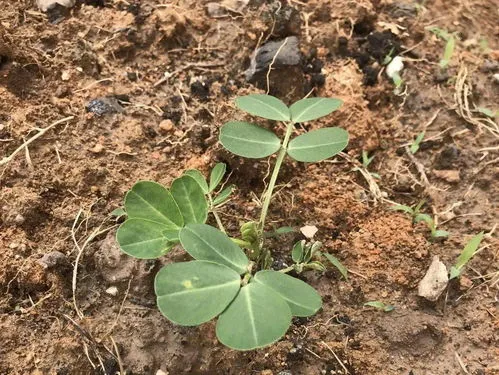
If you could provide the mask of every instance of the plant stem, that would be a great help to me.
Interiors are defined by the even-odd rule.
[[[282,163],[287,152],[287,148],[289,140],[294,128],[294,123],[290,122],[287,125],[286,133],[277,158],[269,184],[264,194],[265,196],[262,208],[260,219],[258,225],[258,232],[261,239],[261,248],[263,245],[264,238],[263,233],[266,217],[277,179]]]
[[[224,233],[226,233],[226,231],[220,218],[214,207],[213,200],[211,194],[208,194],[208,198],[212,214],[214,215],[215,219],[220,230]]]

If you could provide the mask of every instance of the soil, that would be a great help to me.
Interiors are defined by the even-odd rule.
[[[495,0],[402,2],[387,0],[311,0],[280,2],[223,0],[219,6],[196,0],[154,1],[150,0],[78,1],[71,10],[60,7],[44,15],[31,0],[0,1],[0,156],[7,157],[40,130],[66,117],[0,166],[0,374],[293,374],[413,374],[499,374],[498,261],[499,148],[497,119],[486,118],[476,107],[498,110],[499,34]],[[335,124],[348,130],[352,139],[344,154],[324,163],[305,165],[286,160],[270,215],[271,225],[318,226],[317,239],[352,272],[346,282],[335,269],[301,275],[323,295],[324,307],[314,318],[296,319],[286,336],[275,345],[257,351],[235,352],[217,343],[212,322],[196,328],[172,326],[156,309],[151,282],[160,265],[186,257],[179,249],[159,261],[138,261],[121,254],[114,239],[117,222],[109,213],[122,204],[124,193],[140,178],[167,184],[189,167],[206,172],[218,161],[229,165],[228,182],[238,185],[237,193],[221,215],[230,232],[236,235],[239,222],[258,216],[257,196],[263,191],[268,163],[231,156],[217,143],[218,129],[227,120],[249,118],[234,107],[235,96],[266,91],[267,81],[248,83],[244,75],[258,46],[293,35],[299,38],[302,63],[298,66],[278,66],[269,76],[269,92],[288,102],[307,95],[343,98],[344,106],[329,117],[297,127],[297,132]],[[486,233],[481,250],[435,304],[417,296],[417,287],[435,254],[450,267],[469,238],[482,230]],[[448,239],[433,242],[423,224],[414,225],[408,215],[390,210],[391,202],[413,205],[425,199],[424,211],[438,218],[439,228],[451,232]],[[398,93],[384,72],[385,56],[404,54],[403,87]],[[432,25],[456,34],[457,45],[447,70],[438,66],[446,43],[427,30]],[[290,234],[272,243],[278,261],[289,264],[289,248],[301,236]],[[367,169],[380,175],[379,179],[357,169],[362,149],[376,156]],[[405,149],[422,130],[427,132],[418,152],[410,155]],[[366,301],[382,301],[396,308],[390,313],[363,306]],[[75,294],[72,289],[74,265],[78,264]]]

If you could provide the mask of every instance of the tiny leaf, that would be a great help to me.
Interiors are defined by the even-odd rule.
[[[419,214],[415,216],[414,221],[414,222],[419,223],[419,222],[424,221],[431,229],[434,225],[434,222],[432,218],[427,214]]]
[[[449,274],[449,280],[459,277],[461,273],[461,270],[456,268],[455,266],[451,266]]]
[[[450,233],[448,231],[442,230],[434,230],[431,235],[433,236],[431,237],[437,238],[448,237]]]
[[[337,154],[343,150],[348,144],[348,132],[340,128],[335,127],[331,128],[323,128],[306,133],[295,138],[289,143],[288,150],[289,156],[298,161],[305,162],[316,162],[324,160]]]
[[[257,272],[252,282],[260,283],[270,288],[280,295],[288,304],[291,310],[293,316],[305,317],[313,315],[319,310],[322,305],[322,301],[320,296],[315,289],[303,281],[280,272],[269,270]]]
[[[234,191],[235,187],[234,185],[230,185],[222,190],[213,200],[213,205],[216,206],[225,202],[229,197],[232,193]]]
[[[304,241],[299,241],[293,246],[292,253],[292,260],[296,263],[300,263],[303,261],[304,249]]]
[[[110,213],[110,215],[118,218],[122,216],[126,215],[126,212],[124,208],[120,207],[115,209]]]
[[[414,211],[411,207],[404,205],[394,205],[389,208],[396,211],[401,211],[412,215],[414,212]]]
[[[181,230],[180,235],[180,241],[185,250],[195,259],[209,261],[225,265],[241,274],[247,271],[249,261],[244,253],[226,234],[211,226],[204,224],[190,224]]]
[[[260,127],[256,125],[244,122],[235,121],[224,124],[220,132],[220,143],[229,151],[237,155],[249,158],[261,158],[269,156],[279,150],[281,144],[279,139],[275,134],[268,130]]]
[[[290,108],[292,122],[297,123],[310,121],[327,115],[338,109],[342,105],[343,101],[339,99],[329,98],[306,98],[295,102]]]
[[[125,198],[125,208],[129,218],[139,218],[163,224],[171,228],[178,228],[183,226],[184,222],[178,206],[170,192],[161,185],[157,183],[149,181],[140,181],[134,185]]]
[[[181,177],[174,180],[171,187],[171,193],[179,208],[183,217],[185,224],[194,223],[203,223],[206,221],[208,213],[208,204],[202,188],[194,178],[187,175]]]
[[[499,111],[494,111],[490,109],[483,107],[478,107],[477,110],[481,113],[488,117],[492,118],[496,117],[499,113]]]
[[[450,35],[447,40],[446,45],[444,50],[444,54],[442,59],[440,62],[440,66],[442,69],[447,67],[452,57],[454,51],[455,45],[455,38],[451,35]]]
[[[483,238],[483,232],[482,232],[472,238],[465,246],[463,250],[457,259],[455,266],[458,270],[462,269],[475,254]]]
[[[217,163],[211,172],[210,178],[209,189],[210,192],[214,191],[218,186],[222,180],[226,172],[226,164],[224,163]]]
[[[130,256],[142,259],[152,259],[160,257],[167,253],[173,245],[175,238],[167,238],[165,235],[165,225],[152,221],[142,219],[128,218],[119,228],[116,235],[117,241],[122,251]]]
[[[372,301],[364,303],[364,306],[368,306],[376,308],[382,310],[386,312],[389,312],[394,310],[394,306],[390,305],[388,305],[380,301]]]
[[[162,268],[155,277],[155,290],[158,308],[168,319],[177,324],[189,326],[198,325],[208,321],[220,314],[236,296],[240,288],[240,277],[238,273],[224,265],[203,261],[193,261],[189,262],[173,263]]]
[[[292,314],[289,306],[281,296],[266,286],[256,282],[252,282],[241,288],[236,298],[220,316],[216,326],[216,333],[219,340],[224,345],[237,350],[250,350],[260,348],[272,344],[284,336],[291,323]]]
[[[336,267],[341,274],[345,279],[346,280],[348,280],[348,270],[337,258],[332,255],[328,253],[323,253],[323,254],[329,261],[334,267]]]
[[[251,95],[244,96],[236,98],[236,106],[241,109],[253,115],[276,121],[290,121],[290,112],[286,104],[277,98],[268,95],[258,94],[253,94]]]
[[[191,169],[184,172],[184,176],[185,175],[192,177],[199,185],[203,191],[204,194],[207,194],[209,191],[208,185],[205,178],[201,172],[195,169]]]
[[[425,131],[422,132],[418,134],[418,135],[410,147],[410,151],[413,155],[414,154],[419,150],[420,144],[423,139],[425,135]]]

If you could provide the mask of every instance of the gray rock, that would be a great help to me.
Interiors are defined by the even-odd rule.
[[[87,111],[96,114],[97,116],[101,116],[106,114],[117,113],[122,113],[124,110],[117,99],[114,97],[102,97],[91,100],[86,106]]]
[[[299,46],[299,38],[292,36],[281,40],[272,41],[265,44],[256,50],[252,56],[250,66],[245,73],[246,79],[258,87],[263,89],[267,88],[267,75],[269,67],[272,63],[272,69],[269,76],[269,85],[271,94],[279,97],[287,97],[291,99],[301,98],[303,95],[305,82],[302,67],[302,56]]]
[[[448,272],[445,264],[440,261],[438,256],[434,256],[433,260],[428,270],[423,278],[420,282],[418,286],[418,295],[430,301],[436,301],[440,296],[446,288],[448,284]]]
[[[64,266],[62,267],[69,266],[69,262],[67,256],[64,254],[58,251],[53,251],[44,255],[42,258],[37,261],[43,268],[48,269],[59,267]]]

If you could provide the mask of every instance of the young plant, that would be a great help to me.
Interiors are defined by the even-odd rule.
[[[394,310],[395,308],[394,306],[387,304],[384,303],[380,301],[370,301],[365,303],[364,302],[364,306],[373,307],[382,311],[386,312],[390,312]]]
[[[134,185],[125,198],[126,220],[117,231],[117,240],[123,252],[141,259],[157,258],[167,254],[173,246],[179,244],[195,260],[165,265],[155,277],[155,290],[159,310],[171,321],[179,325],[196,326],[217,317],[216,333],[220,343],[238,350],[249,350],[266,346],[280,339],[290,326],[292,316],[306,317],[314,314],[322,307],[321,297],[310,285],[286,274],[287,270],[271,271],[272,254],[264,239],[289,231],[289,227],[269,233],[265,231],[266,218],[280,169],[286,156],[300,162],[316,162],[332,157],[344,149],[348,142],[348,132],[339,128],[321,128],[292,138],[297,123],[310,121],[327,115],[339,108],[342,103],[339,99],[317,98],[303,99],[288,107],[277,98],[266,95],[249,95],[236,99],[236,106],[251,114],[283,123],[285,127],[284,137],[280,138],[272,131],[251,123],[236,121],[226,123],[220,131],[220,143],[228,150],[237,155],[249,158],[264,158],[278,152],[271,177],[263,194],[260,219],[241,224],[240,238],[231,238],[226,233],[218,212],[233,191],[232,186],[215,192],[225,175],[225,165],[218,163],[212,171],[208,183],[200,171],[189,170],[173,181],[168,189],[154,182],[140,181]],[[303,268],[323,270],[313,258],[321,244],[316,242],[309,246],[305,244],[300,259]],[[206,224],[209,212],[213,215],[219,229]]]
[[[415,218],[420,214],[421,207],[425,204],[425,200],[421,200],[417,205],[413,206],[402,205],[400,204],[394,205],[390,207],[392,210],[404,212],[408,214],[412,217],[413,222],[415,222]]]
[[[374,155],[370,157],[369,156],[367,151],[363,150],[362,153],[362,165],[363,167],[369,174],[377,179],[381,179],[380,175],[378,173],[372,172],[369,171],[368,168],[371,163],[374,159],[375,157]],[[354,171],[358,171],[361,169],[358,167],[356,167],[352,170]]]
[[[451,267],[450,272],[449,279],[453,279],[458,277],[461,275],[462,271],[471,258],[478,252],[478,248],[483,238],[484,234],[482,232],[472,238],[465,246],[458,258],[455,265]]]
[[[412,154],[414,154],[419,150],[420,146],[420,144],[424,138],[425,134],[425,131],[419,133],[411,145],[409,149]]]
[[[448,65],[452,57],[455,47],[456,40],[453,34],[446,31],[446,30],[436,27],[432,27],[428,29],[438,37],[442,39],[446,42],[443,55],[441,61],[440,59],[439,65],[441,69],[445,69]]]
[[[417,223],[421,222],[421,221],[425,222],[430,230],[431,235],[432,239],[442,238],[446,238],[449,236],[449,232],[444,230],[438,230],[435,222],[433,218],[427,214],[421,213],[414,217],[414,222]]]

